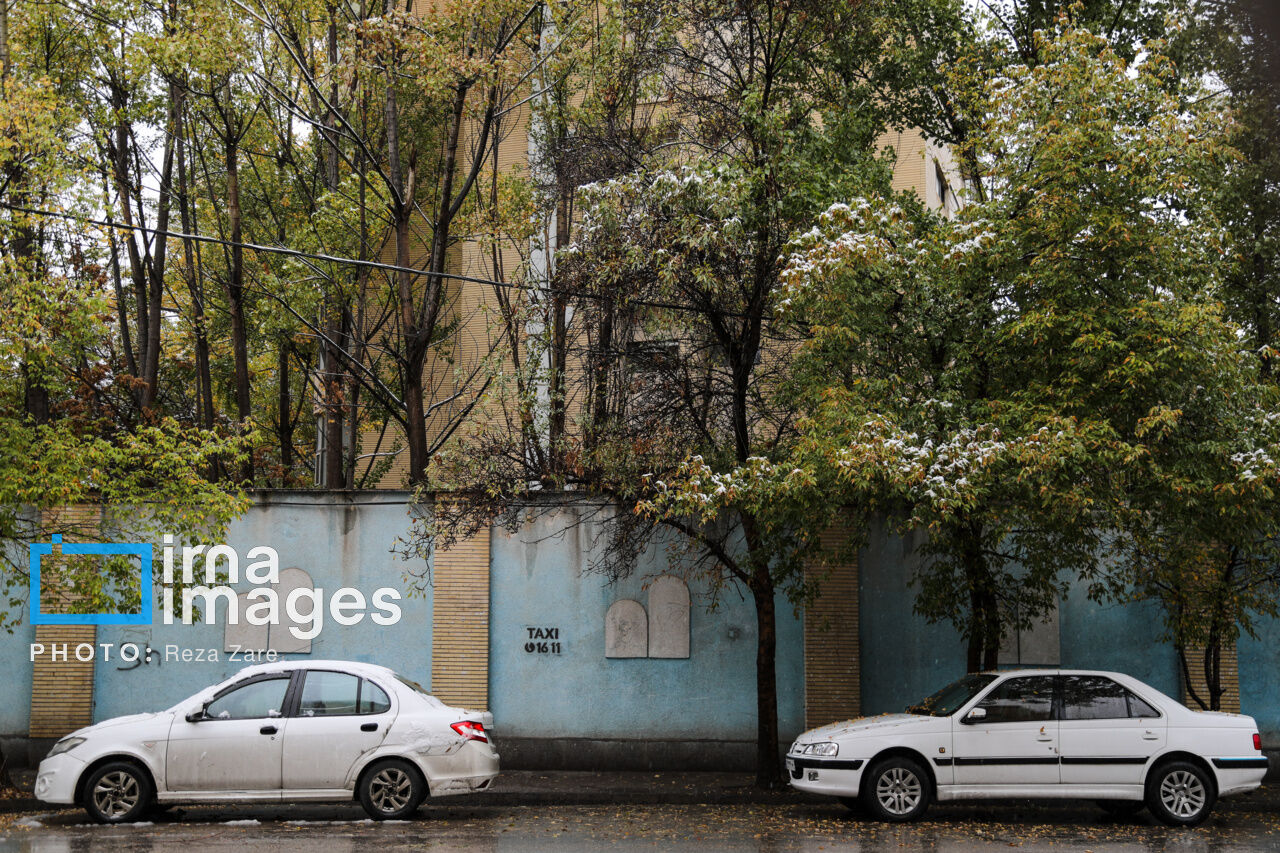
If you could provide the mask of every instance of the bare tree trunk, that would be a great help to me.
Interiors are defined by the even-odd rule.
[[[560,474],[563,468],[563,442],[566,426],[567,316],[567,300],[562,288],[553,286],[552,297],[552,313],[548,387],[550,410],[548,424],[548,460],[553,474]],[[558,251],[568,245],[570,239],[572,190],[561,191],[556,210],[556,238],[554,250]]]
[[[975,523],[969,523],[964,533],[963,563],[970,599],[970,616],[967,651],[967,671],[972,672],[995,669],[998,664],[1000,633],[1000,619],[997,601],[991,589],[990,572],[981,551],[980,530]]]
[[[409,452],[409,485],[421,485],[425,480],[427,450],[423,369],[429,341],[427,331],[420,329],[414,298],[414,278],[408,270],[410,259],[410,234],[409,227],[414,191],[414,164],[410,163],[406,171],[401,161],[399,130],[399,111],[394,88],[389,84],[386,91],[385,112],[389,174],[393,192],[392,209],[394,223],[396,254],[396,285],[401,325],[405,343],[401,366],[404,388],[406,440]],[[431,275],[426,286],[428,297],[441,286],[438,278]],[[434,250],[433,262],[429,269],[434,270]]]
[[[7,84],[11,71],[11,55],[9,41],[8,8],[7,2],[0,2],[0,95],[8,96]]]
[[[196,422],[205,429],[212,429],[215,418],[209,345],[204,304],[204,292],[201,269],[194,240],[189,236],[183,236],[183,246],[186,284],[191,298],[192,322],[196,368]],[[184,110],[179,110],[176,138],[176,154],[178,178],[178,197],[180,221],[184,235],[194,235],[196,225],[188,191],[189,186],[186,165],[186,123]]]
[[[126,232],[124,239],[130,270],[130,277],[135,297],[137,354],[130,359],[135,369],[135,377],[142,379],[148,359],[149,323],[147,312],[149,291],[144,260],[138,250],[131,200],[133,195],[130,178],[129,153],[131,130],[126,116],[127,96],[119,81],[108,77],[111,105],[117,117],[108,145],[112,168],[112,179]],[[135,388],[132,393],[139,412],[143,408],[145,394],[142,388]]]
[[[346,302],[340,282],[332,281],[325,301],[322,345],[325,351],[324,374],[321,378],[324,456],[321,462],[321,481],[326,488],[341,488],[345,485],[344,418],[346,414],[345,389],[347,384],[343,358],[343,333]],[[336,191],[339,185],[338,116],[336,111],[339,95],[338,81],[335,75],[328,94],[329,107],[324,118],[323,177],[328,191]],[[336,67],[338,59],[336,9],[330,4],[327,9],[329,19],[326,34],[326,50],[330,67]]]
[[[154,407],[158,393],[158,389],[164,282],[172,192],[172,177],[181,93],[174,81],[168,85],[169,99],[168,117],[156,212],[155,247],[153,252],[148,283],[146,346],[146,358],[142,366],[143,376],[142,408],[146,410]]]
[[[754,560],[748,585],[752,594],[757,619],[756,686],[758,729],[757,734],[756,785],[766,788],[777,788],[782,786],[779,743],[778,702],[776,676],[776,647],[777,643],[775,589],[768,563],[763,560]],[[759,537],[755,520],[750,515],[742,518],[744,534],[749,556],[756,557]]]
[[[600,320],[597,331],[597,343],[595,347],[595,358],[592,395],[592,416],[591,421],[594,432],[598,434],[604,429],[609,413],[609,381],[613,360],[611,355],[614,345],[614,304],[612,298],[605,296],[600,302]]]
[[[227,284],[229,312],[231,321],[236,406],[238,419],[242,429],[246,428],[251,416],[251,404],[247,349],[247,336],[243,297],[243,281],[244,277],[242,220],[238,176],[238,134],[228,123],[224,144],[228,213],[231,262]],[[242,466],[241,480],[253,481],[253,463],[251,455]]]
[[[1209,704],[1202,699],[1195,687],[1190,672],[1186,646],[1183,642],[1179,641],[1177,645],[1177,649],[1184,687],[1189,698],[1197,704],[1201,710],[1210,710]]]
[[[324,374],[321,378],[323,393],[323,422],[325,451],[323,462],[323,485],[327,488],[342,488],[345,482],[344,465],[344,399],[345,375],[341,368],[343,349],[343,314],[338,299],[331,298],[326,301],[323,345],[325,349]]]
[[[287,487],[289,473],[293,466],[293,442],[294,422],[291,416],[290,370],[289,365],[290,346],[287,338],[282,336],[279,342],[277,367],[278,375],[277,426],[280,449],[280,462],[282,471],[281,486]]]

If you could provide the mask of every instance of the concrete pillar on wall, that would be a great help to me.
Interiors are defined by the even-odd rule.
[[[1222,712],[1241,713],[1237,648],[1233,644],[1221,649],[1221,683],[1224,690],[1220,702]],[[1187,650],[1187,666],[1192,686],[1203,701],[1208,702],[1208,692],[1205,678],[1203,649],[1193,648]],[[1193,709],[1199,709],[1199,705],[1191,697],[1184,682],[1184,704]]]
[[[490,529],[486,527],[470,538],[456,543],[452,548],[435,551],[432,570],[433,604],[431,693],[448,704],[479,710],[488,709],[490,578]]]
[[[34,642],[44,646],[45,651],[33,660],[29,733],[31,738],[57,738],[93,722],[94,667],[92,650],[96,643],[96,625],[44,625],[36,627]],[[82,532],[81,538],[93,538],[100,529],[101,509],[96,506],[74,506],[48,511],[43,519],[46,529],[68,527]],[[72,596],[59,588],[56,568],[62,549],[56,544],[47,569],[42,562],[40,602],[30,602],[29,607],[39,606],[46,613],[65,612]],[[90,651],[77,657],[77,649],[87,645]]]
[[[815,727],[861,714],[859,616],[859,573],[856,555],[849,555],[838,562],[810,565],[805,572],[820,579],[820,594],[804,612],[805,718],[807,727]],[[839,552],[848,541],[848,531],[840,525],[822,534],[823,551],[833,554]]]

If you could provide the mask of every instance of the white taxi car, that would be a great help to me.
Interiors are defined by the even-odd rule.
[[[923,816],[931,801],[998,798],[1089,798],[1113,814],[1135,813],[1145,805],[1158,820],[1170,825],[1196,825],[1208,816],[1217,798],[1259,788],[1267,769],[1255,720],[1245,715],[1195,711],[1127,675],[1109,671],[1022,670],[967,675],[902,713],[845,721],[803,733],[785,757],[793,788],[838,797],[852,808],[860,803],[870,814],[887,821],[907,821]]]
[[[39,766],[35,790],[37,798],[55,804],[80,803],[95,821],[115,823],[136,820],[153,806],[179,803],[359,800],[373,819],[397,819],[412,813],[426,797],[486,790],[497,776],[499,757],[491,740],[492,714],[447,707],[413,682],[382,666],[346,661],[289,661],[252,666],[163,712],[117,717],[79,730],[59,740]]]

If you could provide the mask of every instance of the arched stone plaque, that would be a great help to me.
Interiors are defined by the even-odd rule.
[[[605,654],[607,658],[643,658],[648,656],[648,622],[644,608],[638,601],[623,599],[614,602],[607,611],[605,621]]]
[[[297,589],[313,589],[313,582],[310,574],[301,568],[291,567],[280,571],[278,583],[273,585],[279,595],[280,609],[279,624],[271,626],[269,634],[269,647],[279,653],[312,653],[312,639],[300,639],[294,636],[289,629],[294,626],[304,629],[311,627],[309,622],[294,621],[289,617],[285,605],[290,593]],[[302,608],[310,606],[308,601]]]
[[[664,575],[655,580],[649,590],[649,658],[690,658],[690,596],[686,584],[679,578],[669,575]]]

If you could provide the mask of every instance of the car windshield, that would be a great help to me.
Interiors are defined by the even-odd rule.
[[[908,708],[905,711],[910,714],[937,716],[949,716],[965,704],[997,678],[994,674],[968,674]]]

